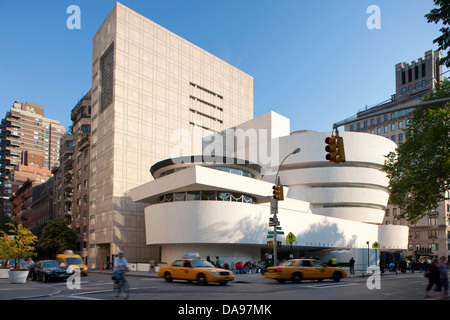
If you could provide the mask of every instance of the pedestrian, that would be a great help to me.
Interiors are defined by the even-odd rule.
[[[30,256],[27,260],[27,270],[29,271],[28,276],[27,278],[31,278],[32,276],[35,265],[35,263],[31,257]]]
[[[238,274],[245,274],[246,272],[243,266],[241,261],[238,261],[235,266]]]
[[[392,272],[395,270],[395,265],[392,261],[389,265],[389,271]]]
[[[441,298],[445,298],[447,297],[448,287],[448,269],[445,256],[441,256],[438,265],[439,272],[440,274],[440,278],[442,293]]]
[[[218,268],[220,268],[222,264],[221,260],[220,260],[219,256],[216,256],[216,261],[215,266]]]
[[[349,262],[350,272],[350,274],[355,274],[354,271],[354,267],[355,261],[353,257],[352,256]]]
[[[403,260],[400,262],[400,266],[401,272],[402,274],[406,274],[407,264],[405,260]]]
[[[431,264],[428,270],[425,274],[425,278],[426,276],[428,278],[429,282],[425,290],[425,295],[424,293],[425,298],[429,298],[428,292],[433,288],[431,287],[435,286],[435,290],[440,293],[442,297],[440,278],[440,275],[438,267],[438,260],[434,259]]]
[[[252,270],[255,272],[253,273],[258,273],[258,267],[256,263],[256,261],[253,261],[252,266]]]
[[[410,262],[411,270],[412,273],[414,274],[416,267],[416,262],[415,264],[414,260]]]
[[[331,260],[331,265],[332,267],[336,267],[337,265],[337,259],[334,257],[332,257]]]

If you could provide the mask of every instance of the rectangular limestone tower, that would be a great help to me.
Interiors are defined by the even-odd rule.
[[[156,162],[179,155],[194,154],[201,152],[201,141],[194,134],[207,135],[239,124],[253,118],[253,78],[245,73],[121,4],[117,3],[93,38],[92,73],[92,129],[90,159],[90,192],[89,265],[94,268],[106,262],[122,248],[129,261],[146,262],[159,259],[159,248],[146,246],[144,224],[144,206],[132,202],[129,193],[130,189],[152,180],[149,169]]]

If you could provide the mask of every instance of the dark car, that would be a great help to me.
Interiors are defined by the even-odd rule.
[[[72,274],[73,276],[74,271],[68,271],[66,267],[61,267],[56,260],[44,260],[36,263],[32,272],[32,280],[41,280],[45,282],[52,280],[67,280]]]

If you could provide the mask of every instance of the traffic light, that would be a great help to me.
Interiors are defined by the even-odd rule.
[[[280,248],[282,245],[282,241],[277,241],[277,248]]]
[[[278,185],[273,186],[273,198],[277,200],[284,200],[284,196],[283,187],[281,184],[276,184]]]
[[[325,140],[326,145],[325,150],[327,153],[325,158],[329,161],[335,163],[341,162],[345,162],[345,158],[344,145],[343,138],[338,136],[330,136],[332,137],[327,137]]]
[[[273,240],[269,240],[271,241],[267,241],[267,245],[269,248],[273,248]]]

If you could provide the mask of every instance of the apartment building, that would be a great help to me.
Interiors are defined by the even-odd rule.
[[[15,101],[10,109],[0,123],[0,210],[4,211],[6,215],[11,216],[11,203],[9,199],[21,184],[26,181],[27,176],[23,176],[25,171],[21,172],[18,167],[23,160],[24,151],[30,151],[30,156],[41,154],[43,159],[43,163],[42,167],[49,170],[54,166],[59,166],[59,146],[60,140],[65,131],[63,126],[58,121],[44,117],[44,107],[39,105],[28,102],[24,103]],[[30,162],[36,162],[31,159]]]
[[[422,102],[420,99],[434,91],[437,82],[442,81],[442,67],[438,62],[442,56],[441,52],[428,50],[424,57],[410,63],[401,62],[395,65],[395,74],[396,92],[388,100],[359,112],[356,115],[334,124],[335,127],[344,126],[345,131],[363,132],[386,137],[398,144],[402,144],[407,139],[404,130],[408,125],[415,106]],[[408,249],[405,253],[406,256],[426,257],[430,255],[450,257],[450,229],[448,218],[450,211],[450,201],[446,200],[439,204],[438,210],[429,213],[413,226],[403,219],[398,219],[397,216],[401,214],[401,209],[392,205],[387,206],[383,223],[387,225],[409,225],[409,242]]]
[[[89,167],[90,159],[91,109],[91,89],[78,103],[72,110],[71,114],[73,143],[73,153],[71,161],[73,169],[72,184],[73,195],[72,208],[72,229],[78,236],[76,247],[76,251],[87,261],[87,253],[89,241],[89,179],[90,171]]]
[[[201,153],[201,139],[194,139],[195,135],[209,135],[253,118],[253,78],[245,73],[117,2],[93,39],[92,72],[92,125],[90,149],[89,210],[90,219],[89,230],[89,243],[90,265],[97,266],[107,261],[122,248],[127,251],[127,257],[132,261],[147,261],[159,258],[159,248],[146,245],[145,234],[144,205],[131,200],[129,190],[153,179],[149,170],[153,163],[171,157]]]
[[[32,190],[32,202],[31,207],[30,228],[36,228],[44,224],[51,219],[54,218],[53,205],[53,188],[54,178],[52,177],[44,183],[35,186]]]
[[[78,102],[71,112],[71,117],[72,123],[71,132],[66,134],[61,141],[61,150],[59,158],[61,165],[52,169],[55,180],[53,189],[54,197],[54,216],[60,219],[64,218],[67,219],[69,226],[78,236],[78,238],[75,250],[87,261],[89,235],[88,237],[89,221],[89,189],[90,137],[91,89]]]
[[[52,168],[52,172],[54,179],[53,191],[54,197],[53,205],[55,218],[60,219],[67,218],[70,225],[72,222],[72,212],[73,190],[73,165],[72,161],[73,155],[73,136],[69,131],[61,139],[60,155],[59,157],[61,166]]]

